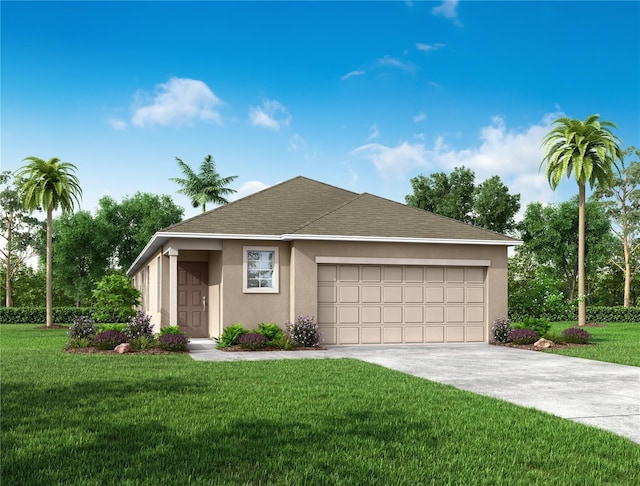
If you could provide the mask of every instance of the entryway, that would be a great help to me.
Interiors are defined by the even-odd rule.
[[[208,262],[178,261],[178,326],[190,337],[195,338],[208,337],[209,310],[208,299]]]

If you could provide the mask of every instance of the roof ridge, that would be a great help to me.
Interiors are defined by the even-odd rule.
[[[359,194],[355,193],[355,197],[350,200],[340,204],[334,208],[326,212],[313,220],[307,221],[294,231],[292,233],[297,233],[304,228],[322,219],[357,200],[367,193],[363,193]],[[352,192],[351,190],[347,192]]]

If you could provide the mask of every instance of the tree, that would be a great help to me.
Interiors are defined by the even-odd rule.
[[[502,233],[512,230],[514,225],[514,217],[520,207],[520,194],[510,195],[507,187],[503,184],[498,176],[494,176],[475,186],[475,172],[462,166],[456,167],[450,175],[443,172],[434,173],[427,177],[420,175],[411,179],[413,194],[407,195],[405,199],[408,205],[426,210],[464,222]]]
[[[165,195],[160,196],[153,194],[138,192],[134,196],[124,198],[120,204],[107,195],[99,200],[96,218],[105,230],[104,237],[112,247],[111,264],[114,268],[119,268],[126,270],[130,267],[154,234],[159,230],[181,221],[184,213],[183,208],[177,206],[169,196]]]
[[[0,255],[4,277],[5,301],[6,307],[13,307],[13,282],[19,270],[35,252],[35,235],[41,225],[40,221],[30,215],[24,210],[18,188],[19,184],[13,179],[10,171],[0,172],[0,184],[5,186],[0,193],[0,228],[2,232],[1,236],[5,243],[0,248]]]
[[[418,175],[410,180],[413,191],[412,195],[407,195],[405,199],[408,205],[429,211],[467,223],[473,223],[473,208],[475,188],[474,182],[475,178],[474,172],[462,166],[456,167],[450,175],[443,172],[434,173],[429,176]]]
[[[514,217],[520,208],[520,194],[510,195],[507,187],[501,182],[500,177],[496,175],[482,182],[476,189],[476,194],[474,200],[474,224],[499,233],[505,233],[514,229],[515,222]]]
[[[562,117],[554,121],[554,127],[543,139],[541,145],[545,151],[545,155],[541,163],[540,168],[546,163],[546,176],[552,190],[556,189],[565,174],[569,179],[573,173],[579,188],[578,257],[578,325],[583,327],[586,323],[585,280],[585,224],[586,182],[593,188],[596,184],[606,188],[612,183],[614,175],[613,168],[616,164],[616,159],[622,159],[622,152],[619,146],[619,139],[610,130],[617,127],[613,122],[599,121],[600,116],[596,114],[587,117],[584,121]]]
[[[106,275],[99,281],[93,292],[93,296],[95,303],[95,315],[100,321],[117,323],[120,322],[125,322],[135,315],[134,307],[140,304],[141,293],[132,284],[130,279],[122,273],[114,272]]]
[[[183,187],[177,192],[185,195],[190,198],[194,208],[201,207],[202,213],[206,212],[206,205],[209,201],[220,205],[229,204],[225,196],[235,193],[236,191],[227,187],[230,184],[238,177],[236,176],[221,178],[215,168],[215,163],[211,155],[207,155],[202,163],[200,167],[200,172],[196,174],[189,166],[176,156],[177,162],[183,173],[186,178],[169,178]]]
[[[564,282],[564,292],[570,301],[574,300],[579,271],[578,260],[578,239],[575,229],[578,219],[578,198],[575,197],[558,205],[543,205],[539,203],[532,203],[527,206],[523,219],[519,224],[520,236],[525,244],[516,250],[518,254],[530,254],[536,264],[540,266],[539,272],[552,279]],[[607,263],[612,253],[615,240],[611,234],[608,218],[600,204],[593,199],[586,203],[586,212],[588,217],[585,240],[586,244],[585,265],[590,275],[596,275]]]
[[[95,220],[88,211],[81,211],[70,215],[64,214],[53,221],[53,258],[56,269],[54,277],[54,286],[60,289],[80,307],[85,299],[90,298],[95,282],[101,279],[107,272],[112,251],[108,236],[110,229],[105,227],[99,220]]]
[[[53,303],[52,282],[53,272],[52,257],[53,211],[61,209],[63,213],[72,212],[74,208],[74,203],[79,203],[82,193],[78,180],[74,173],[77,167],[70,163],[62,162],[57,158],[52,158],[47,161],[31,156],[22,160],[30,162],[18,170],[15,177],[20,180],[20,190],[23,200],[23,207],[28,211],[45,210],[47,215],[46,224],[47,232],[46,257],[46,325],[49,329],[53,324]]]
[[[612,220],[612,230],[622,243],[623,262],[619,262],[614,259],[612,261],[624,274],[624,292],[623,303],[624,307],[629,307],[631,300],[631,281],[634,274],[640,270],[640,258],[633,258],[640,251],[640,149],[630,146],[622,155],[628,157],[635,155],[636,160],[631,161],[626,167],[623,161],[620,173],[614,176],[611,186],[599,188],[594,195],[601,200],[607,214]]]

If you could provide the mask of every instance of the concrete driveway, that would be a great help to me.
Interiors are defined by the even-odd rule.
[[[193,339],[189,346],[193,359],[207,361],[250,361],[272,359],[354,358],[483,395],[499,398],[515,404],[544,411],[566,419],[598,427],[628,438],[640,444],[640,368],[524,350],[481,344],[392,345],[328,346],[326,350],[318,351],[262,352],[226,352],[215,349],[215,342],[203,339]]]

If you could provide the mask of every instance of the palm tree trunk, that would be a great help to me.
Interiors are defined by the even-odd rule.
[[[52,281],[52,213],[53,211],[51,205],[47,209],[47,230],[46,253],[46,327],[49,328],[53,326],[53,304]]]
[[[578,255],[578,326],[584,326],[586,323],[586,306],[585,283],[585,198],[585,184],[579,182],[579,204]]]

